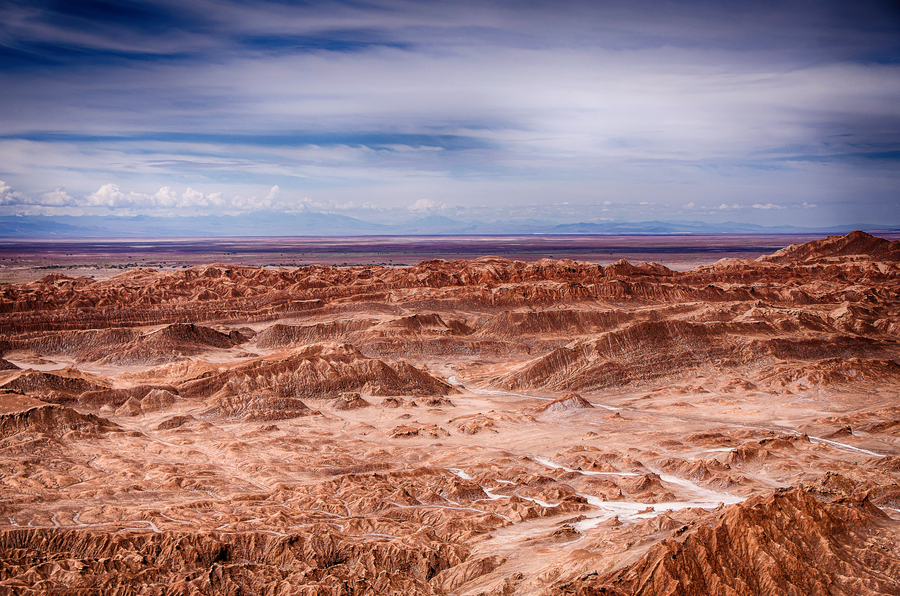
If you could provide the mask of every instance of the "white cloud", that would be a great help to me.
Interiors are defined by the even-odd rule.
[[[407,207],[410,211],[423,213],[435,209],[436,204],[433,200],[429,199],[419,199],[412,204]]]
[[[234,196],[230,201],[227,206],[230,211],[239,213],[242,212],[249,212],[273,209],[273,201],[268,197],[272,195],[271,190],[267,197],[261,198],[254,196],[247,197],[240,195]],[[292,206],[285,206],[285,210],[289,211],[296,210],[289,208]]]
[[[285,206],[289,207],[288,211],[305,211],[328,212],[339,211],[362,210],[372,210],[377,208],[367,202],[360,205],[353,201],[349,201],[344,203],[338,203],[334,201],[327,201],[313,200],[305,196],[303,199],[293,202],[285,202]]]
[[[163,208],[197,209],[222,208],[227,206],[221,192],[207,193],[188,187],[180,196],[168,186],[161,187],[159,191],[152,195],[131,191],[126,193],[122,191],[119,185],[109,183],[104,185],[97,191],[87,196],[84,201],[76,202],[69,197],[70,201],[67,205],[75,205],[81,203],[81,206],[104,208],[111,210],[121,209],[152,210]]]
[[[34,196],[30,196],[18,191],[14,191],[9,185],[0,180],[0,207],[7,207],[1,213],[6,214],[14,213],[24,215],[58,215],[62,214],[77,215],[83,214],[81,210],[77,208],[77,201],[67,193],[64,189],[60,188]]]
[[[693,201],[684,205],[684,208],[688,209],[692,209],[695,207],[695,203]]]
[[[303,199],[299,201],[293,201],[283,198],[279,185],[274,185],[269,191],[265,197],[236,195],[229,202],[222,198],[222,193],[213,193],[206,196],[206,200],[211,204],[224,207],[230,213],[243,213],[276,209],[291,212],[304,211],[309,210],[308,199]]]
[[[182,199],[181,206],[187,208],[225,207],[226,203],[222,196],[221,192],[206,194],[198,190],[188,187],[182,195]]]
[[[108,183],[101,186],[99,190],[87,196],[87,206],[92,207],[105,207],[109,209],[129,208],[136,206],[143,206],[145,195],[140,195],[133,192],[127,194],[122,192],[117,184]]]
[[[177,206],[179,202],[177,194],[167,186],[163,186],[153,197],[159,207],[172,207]]]
[[[40,195],[40,202],[36,204],[47,206],[74,206],[76,203],[74,198],[69,195],[64,189],[60,188]]]
[[[0,181],[0,205],[20,205],[27,204],[27,199],[23,194],[17,191],[13,191],[11,187],[3,181]]]
[[[772,203],[762,204],[756,203],[751,206],[755,209],[769,210],[776,209],[785,209],[786,207]]]
[[[803,202],[801,206],[805,209],[810,209],[817,208],[817,204],[813,203]]]
[[[183,206],[201,206],[205,203],[205,198],[203,193],[188,187],[182,195]]]

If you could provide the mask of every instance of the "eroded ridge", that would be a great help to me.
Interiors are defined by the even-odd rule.
[[[286,271],[214,264],[175,272],[133,271],[105,281],[58,276],[0,290],[0,593],[295,594],[900,594],[900,344],[900,244],[856,232],[784,249],[756,260],[725,260],[678,273],[656,264],[598,264],[547,260],[529,263],[487,257],[473,261],[429,261],[409,268],[311,266]]]

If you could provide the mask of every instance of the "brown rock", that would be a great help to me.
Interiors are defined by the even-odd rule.
[[[118,416],[130,417],[142,415],[144,413],[141,407],[141,402],[132,397],[130,398],[121,406],[115,411],[115,415]]]

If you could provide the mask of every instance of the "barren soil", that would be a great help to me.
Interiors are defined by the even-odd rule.
[[[341,594],[596,595],[900,594],[900,243],[857,233],[794,245],[755,259],[728,259],[679,271],[659,265],[549,259],[527,262],[498,257],[425,261],[410,267],[385,266],[266,268],[224,263],[166,270],[136,267],[105,280],[54,274],[32,282],[0,286],[0,594]]]

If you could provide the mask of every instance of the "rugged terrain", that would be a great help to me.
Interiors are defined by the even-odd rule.
[[[0,594],[579,594],[798,594],[900,594],[900,242],[856,232],[788,247],[757,259],[728,259],[678,272],[657,264],[598,264],[567,260],[431,260],[412,267],[305,267],[279,270],[217,264],[163,272],[138,268],[105,280],[51,275],[34,282],[0,287]]]

